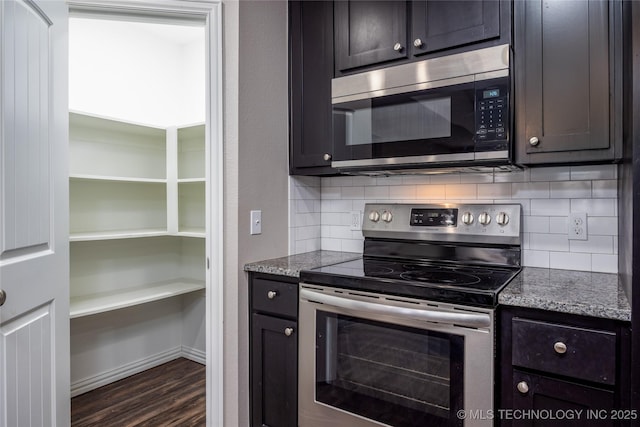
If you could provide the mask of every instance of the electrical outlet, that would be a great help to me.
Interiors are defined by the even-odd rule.
[[[570,213],[568,220],[568,238],[571,240],[588,240],[587,219],[587,213]]]
[[[362,227],[362,212],[360,211],[351,211],[350,214],[350,230],[353,231],[360,231]]]

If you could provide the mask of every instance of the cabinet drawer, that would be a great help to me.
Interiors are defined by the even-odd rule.
[[[536,321],[514,318],[512,322],[512,359],[513,365],[600,383],[615,385],[616,334],[608,331],[587,329]]]
[[[298,284],[288,283],[256,278],[253,280],[252,293],[252,309],[258,311],[297,318],[298,296]]]

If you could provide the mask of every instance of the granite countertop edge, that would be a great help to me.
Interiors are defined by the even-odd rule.
[[[244,271],[249,272],[256,272],[298,278],[301,270],[306,270],[348,261],[360,258],[363,256],[359,253],[321,250],[254,262],[248,263],[244,265]]]
[[[503,306],[520,307],[624,321],[631,321],[631,309],[625,294],[620,285],[616,274],[583,272],[579,271],[524,267],[521,273],[499,294],[498,303]],[[248,263],[244,265],[244,271],[298,278],[301,271],[362,258],[360,253],[319,250],[310,252]],[[598,281],[596,285],[592,286],[592,281]],[[580,286],[585,286],[582,292]]]
[[[498,296],[498,303],[502,306],[529,308],[562,313],[579,315],[623,321],[631,321],[631,308],[625,293],[621,285],[617,274],[541,268],[531,267],[524,267],[521,272]]]

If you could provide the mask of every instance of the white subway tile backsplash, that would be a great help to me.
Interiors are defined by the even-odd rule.
[[[618,236],[618,224],[617,217],[588,217],[587,220],[588,227],[587,230],[589,235],[605,235]]]
[[[617,199],[571,199],[571,212],[586,212],[590,216],[616,216],[616,211]]]
[[[571,172],[571,180],[615,180],[617,177],[617,165],[585,165],[583,166],[573,166],[570,168]]]
[[[532,267],[549,268],[549,252],[545,251],[527,250],[522,250],[523,265]]]
[[[593,189],[592,190],[592,197],[597,198],[617,198],[618,193],[617,186],[617,181],[613,180],[600,180],[592,182]]]
[[[321,240],[321,246],[322,250],[341,251],[342,249],[342,239],[334,238],[330,238],[322,237]]]
[[[549,217],[549,232],[553,234],[568,234],[568,217]]]
[[[373,202],[386,203],[453,203],[519,203],[522,207],[522,266],[570,269],[616,273],[618,256],[617,173],[615,165],[597,165],[593,166],[568,166],[526,169],[509,173],[497,172],[493,174],[459,173],[381,177],[351,176],[322,178],[310,177],[291,177],[289,189],[290,199],[290,223],[289,246],[291,253],[300,253],[319,249],[358,252],[362,251],[363,240],[361,231],[350,231],[350,211],[364,211],[365,203]],[[589,239],[585,241],[569,240],[567,234],[568,216],[570,212],[587,212]]]
[[[550,218],[542,216],[523,216],[522,230],[527,233],[550,233]]]
[[[446,184],[445,187],[445,196],[447,200],[458,199],[477,199],[477,186],[474,184]]]
[[[571,207],[570,200],[564,199],[533,199],[531,202],[531,210],[530,215],[535,216],[568,216],[571,211],[570,208]]]
[[[349,252],[363,253],[363,244],[364,243],[362,239],[358,240],[343,240],[342,243],[342,251]]]
[[[445,185],[418,185],[416,191],[416,195],[417,199],[422,200],[426,200],[445,199]]]
[[[323,186],[321,190],[321,199],[323,200],[334,199],[341,199],[341,187],[335,186],[329,186],[325,187]]]
[[[353,186],[351,187],[341,187],[341,199],[364,199],[365,191],[365,186]]]
[[[550,198],[556,198],[570,199],[575,198],[591,198],[591,181],[565,181],[561,182],[550,182]]]
[[[544,199],[549,198],[550,189],[549,191],[549,182],[526,182],[522,183],[511,183],[511,197],[515,198]]]
[[[617,254],[615,255],[597,254],[592,254],[592,271],[596,272],[609,273],[618,273],[618,258]]]
[[[550,252],[550,268],[585,271],[591,271],[592,267],[591,260],[591,254],[585,253],[557,252]]]
[[[530,179],[530,175],[529,168],[525,170],[518,170],[510,172],[498,172],[494,174],[494,182],[510,182],[508,183],[517,182],[528,182]]]
[[[565,181],[570,180],[570,168],[567,166],[562,166],[560,167],[553,167],[535,168],[530,170],[530,181],[534,182],[541,181]]]
[[[389,186],[366,186],[365,189],[365,199],[389,199]]]
[[[477,184],[477,199],[505,199],[511,197],[511,184],[507,183],[495,183],[491,184]]]
[[[540,233],[530,233],[529,239],[530,241],[529,248],[533,250],[563,251],[569,251],[569,241],[567,235]]]
[[[570,252],[583,252],[595,254],[598,253],[609,254],[613,254],[613,236],[598,236],[590,235],[587,240],[570,240]]]
[[[396,201],[405,199],[406,200],[412,200],[412,201],[416,199],[416,185],[403,185],[401,186],[393,186],[389,187],[389,198]]]
[[[401,176],[382,176],[376,178],[377,185],[386,185],[390,186],[403,185],[403,177]]]

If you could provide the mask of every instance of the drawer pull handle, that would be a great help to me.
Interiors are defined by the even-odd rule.
[[[567,347],[565,343],[561,342],[558,342],[554,343],[554,349],[558,354],[562,354],[566,353],[567,349]]]
[[[277,295],[277,291],[271,290],[267,292],[267,295],[268,299],[274,299]]]
[[[528,393],[529,389],[529,387],[526,381],[522,381],[517,384],[517,389],[520,393],[524,394]]]
[[[291,336],[294,331],[294,329],[290,327],[288,327],[284,329],[284,333],[287,337]]]

